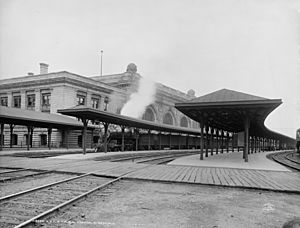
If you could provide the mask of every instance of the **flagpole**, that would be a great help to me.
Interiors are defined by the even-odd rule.
[[[103,54],[103,50],[101,50],[101,71],[100,76],[102,76],[102,62]]]

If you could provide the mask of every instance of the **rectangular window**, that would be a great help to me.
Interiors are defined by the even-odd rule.
[[[8,97],[1,97],[1,106],[8,106]]]
[[[30,109],[34,108],[35,106],[35,94],[30,94],[32,95],[27,95],[27,108]]]
[[[85,103],[86,97],[83,95],[79,95],[78,93],[77,98],[77,104],[80,105],[85,105]]]
[[[42,104],[42,108],[41,111],[44,112],[50,112],[50,108],[51,94],[49,93],[44,93],[46,94],[42,94],[42,98],[41,100]]]
[[[16,108],[20,108],[21,106],[21,96],[19,95],[17,96],[13,96],[13,107]]]
[[[92,107],[93,108],[98,109],[99,107],[99,98],[93,98],[91,99]]]

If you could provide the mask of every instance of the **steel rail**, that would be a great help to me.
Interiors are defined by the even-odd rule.
[[[154,155],[148,154],[144,156],[140,155],[129,157],[122,158],[111,160],[109,161],[114,162],[116,162],[129,160],[143,158],[154,157],[152,158],[159,157],[163,156],[163,154],[168,154],[164,156],[177,156],[188,155],[198,153],[200,153],[195,151],[196,152],[181,152],[175,153],[175,154],[171,152],[169,153],[163,153]]]
[[[0,175],[4,174],[17,172],[26,171],[30,171],[33,169],[24,168],[22,169],[8,171],[0,172]]]
[[[176,155],[169,155],[157,157],[146,159],[145,159],[141,161],[137,161],[136,163],[144,163],[146,162],[158,160],[166,158],[174,158],[181,157],[188,154],[178,154]],[[193,154],[195,153],[190,153]]]
[[[9,177],[4,179],[0,179],[0,182],[4,182],[11,181],[24,178],[29,177],[31,177],[45,174],[53,172],[51,169],[50,171],[46,171],[35,173],[30,174],[26,175],[13,177]]]
[[[287,156],[291,154],[295,152],[290,151],[288,152],[282,152],[270,154],[269,157],[276,162],[288,167],[292,169],[300,171],[300,164],[296,162],[286,158],[286,156]],[[268,158],[268,155],[267,156]]]
[[[66,182],[81,178],[90,175],[92,175],[92,173],[86,173],[88,174],[83,174],[78,176],[69,178],[64,180],[53,182],[49,184],[47,184],[34,188],[13,194],[0,198],[0,202],[4,202],[2,201],[7,200],[13,198],[29,193],[42,189],[55,185]]]

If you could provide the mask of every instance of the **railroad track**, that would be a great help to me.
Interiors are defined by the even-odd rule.
[[[45,220],[45,219],[61,209],[72,205],[76,202],[99,190],[105,189],[108,186],[122,179],[127,174],[146,167],[141,167],[125,173],[117,177],[108,177],[100,176],[89,173],[55,182],[6,196],[0,198],[0,228],[5,228],[16,227],[14,228],[26,227],[36,225],[39,220]],[[103,195],[108,195],[104,191]]]
[[[267,155],[268,158],[273,160],[283,165],[296,170],[300,171],[300,157],[298,153],[294,151],[288,151],[286,152],[280,152]]]
[[[19,169],[17,170],[12,170],[8,171],[0,172],[0,182],[5,182],[20,179],[28,177],[31,177],[39,175],[47,174],[53,172],[51,171],[40,170],[28,169]]]
[[[0,227],[6,228],[13,227],[23,227],[34,224],[36,220],[42,219],[60,209],[76,201],[85,197],[90,194],[119,180],[121,178],[113,178],[101,177],[90,174],[85,174],[80,176],[70,178],[62,181],[56,182],[7,196],[0,198],[0,205],[1,209],[0,218]]]
[[[154,153],[142,154],[143,155],[136,154],[119,158],[109,160],[112,162],[120,162],[129,161],[133,161],[137,163],[147,163],[147,161],[156,160],[166,158],[174,158],[168,160],[172,160],[175,158],[179,157],[186,156],[199,153],[199,152],[194,151],[192,152],[186,152],[176,153],[172,152],[166,153],[158,153],[152,154]],[[155,163],[153,164],[158,164],[156,163]]]

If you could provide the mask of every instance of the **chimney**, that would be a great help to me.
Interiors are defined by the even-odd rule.
[[[47,74],[48,72],[48,67],[49,65],[44,63],[40,63],[40,74]]]
[[[28,76],[33,76],[34,74],[35,73],[29,72],[28,71]]]

